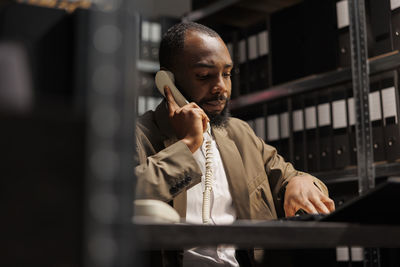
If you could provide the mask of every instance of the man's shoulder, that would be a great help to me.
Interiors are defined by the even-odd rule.
[[[143,131],[141,132],[146,132],[154,130],[158,128],[156,123],[155,116],[155,112],[151,110],[147,111],[143,114],[137,117],[136,125],[136,129],[139,130]]]
[[[234,117],[230,117],[227,124],[227,129],[232,130],[242,130],[244,129],[249,130],[250,128],[250,126],[244,121],[240,119]]]

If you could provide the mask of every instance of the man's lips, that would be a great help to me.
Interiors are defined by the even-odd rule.
[[[208,111],[221,111],[225,106],[226,105],[226,101],[224,100],[210,100],[212,101],[207,101],[203,102],[202,106]]]

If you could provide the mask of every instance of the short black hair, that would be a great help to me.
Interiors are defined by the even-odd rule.
[[[159,59],[160,67],[163,67],[167,69],[171,69],[176,59],[178,54],[182,51],[184,47],[185,35],[187,30],[195,31],[206,34],[212,37],[220,37],[218,33],[208,27],[198,23],[192,22],[181,22],[173,26],[164,34],[160,44],[159,53]]]

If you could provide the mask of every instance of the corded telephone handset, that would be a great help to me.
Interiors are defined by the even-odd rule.
[[[207,131],[210,136],[210,140],[206,140],[206,159],[205,184],[205,188],[203,193],[202,216],[203,223],[206,224],[210,222],[210,199],[212,188],[212,148],[210,127],[208,122],[207,127]],[[157,87],[161,94],[165,97],[164,89],[165,85],[169,87],[175,100],[177,104],[181,107],[189,103],[181,93],[176,87],[174,83],[174,76],[172,72],[162,70],[158,71],[155,77],[155,82]]]

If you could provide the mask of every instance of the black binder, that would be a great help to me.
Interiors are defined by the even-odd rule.
[[[371,36],[369,54],[370,57],[380,55],[392,51],[391,42],[391,19],[390,0],[368,0],[369,10],[367,7],[367,15],[369,14],[367,21],[370,23],[367,23],[367,27],[370,28],[369,33]]]
[[[266,118],[267,128],[266,126],[267,132],[267,142],[269,145],[274,146],[277,150],[280,155],[281,148],[280,145],[279,118],[280,108],[279,101],[277,102],[272,102],[267,104],[267,114]]]
[[[400,50],[400,8],[396,6],[394,7],[392,7],[391,24],[391,34],[392,46],[393,50]]]
[[[249,93],[249,66],[248,62],[247,45],[247,36],[244,32],[240,32],[239,34],[238,49],[239,68],[240,82],[240,95],[244,95],[248,93]]]
[[[290,154],[290,122],[289,118],[288,99],[287,101],[286,99],[281,101],[280,106],[279,122],[280,132],[280,155],[284,157],[287,161],[291,161]]]
[[[380,89],[380,76],[376,76],[371,79],[370,91],[369,96],[370,118],[372,129],[373,140],[374,162],[382,163],[381,162],[385,161],[384,139],[383,126],[382,107]]]
[[[306,140],[304,122],[304,106],[303,99],[302,95],[298,95],[293,102],[292,113],[291,115],[292,119],[293,141],[293,157],[292,161],[296,169],[300,170],[304,170],[306,166],[305,167]]]
[[[266,28],[262,30],[257,34],[258,46],[258,52],[259,56],[256,63],[257,81],[258,79],[259,90],[263,90],[269,87],[270,87],[270,83],[271,79],[270,80],[269,61],[269,45],[268,32]]]
[[[333,133],[332,130],[332,121],[331,102],[330,89],[326,89],[322,91],[319,91],[318,100],[318,110],[317,108],[318,116],[318,126],[320,146],[319,161],[320,163],[319,170],[323,171],[327,170],[331,170],[333,166],[332,147],[332,137]]]
[[[336,8],[338,36],[338,49],[337,53],[338,63],[338,67],[346,67],[351,65],[351,56],[350,41],[349,26],[348,5],[347,1],[340,0],[336,4]]]
[[[381,91],[383,108],[384,128],[384,146],[386,155],[386,159],[390,162],[396,161],[400,159],[400,131],[398,119],[398,114],[399,94],[397,81],[398,81],[398,71],[392,71],[388,73],[388,77],[383,78],[380,83],[381,83]]]
[[[347,89],[347,111],[348,131],[349,141],[350,151],[349,149],[350,157],[350,166],[356,166],[357,164],[357,147],[356,138],[355,119],[356,121],[355,112],[355,106],[353,94],[353,90],[351,86],[350,85]]]
[[[314,172],[318,170],[318,156],[319,152],[318,147],[317,132],[317,114],[316,110],[317,108],[316,103],[317,105],[317,100],[315,94],[312,93],[305,96],[305,106],[304,111],[305,115],[306,141],[306,147],[307,147],[306,151],[307,171]]]
[[[347,111],[346,92],[346,86],[341,86],[335,88],[332,92],[332,109],[333,131],[333,151],[334,169],[342,169],[350,165],[350,145],[348,131]]]

